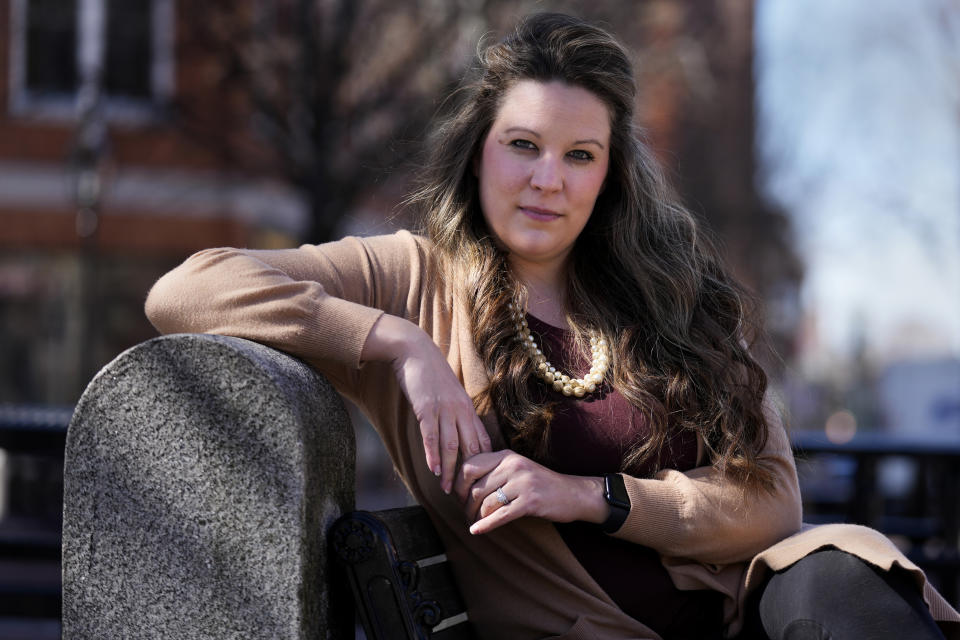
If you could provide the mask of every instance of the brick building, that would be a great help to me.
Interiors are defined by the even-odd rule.
[[[242,115],[235,98],[216,92],[217,59],[201,57],[182,34],[183,0],[0,0],[0,339],[0,402],[73,403],[90,375],[120,350],[152,335],[140,312],[143,293],[159,274],[198,248],[222,245],[251,246],[289,244],[304,226],[305,208],[299,196],[270,175],[268,154],[251,143],[249,153],[265,155],[261,174],[240,173],[209,140],[229,133],[191,131],[179,115],[186,109],[203,117],[203,127],[218,127]]]
[[[311,175],[283,176],[277,145],[253,137],[255,114],[228,61],[203,40],[224,16],[242,25],[297,23],[290,2],[191,3],[186,0],[0,0],[0,350],[0,402],[73,403],[91,375],[122,349],[153,335],[141,314],[142,296],[158,275],[196,249],[217,245],[287,246],[301,238],[315,216],[303,193],[313,187]],[[652,0],[628,6],[613,1],[588,8],[562,2],[512,5],[508,22],[499,3],[488,0],[460,18],[466,42],[477,21],[497,16],[493,30],[502,29],[524,10],[572,9],[611,25],[637,55],[641,118],[652,145],[689,203],[720,234],[735,270],[778,308],[792,297],[799,272],[788,246],[782,217],[759,201],[754,184],[752,77],[752,1],[687,3],[676,0]],[[317,178],[367,160],[350,157],[365,129],[347,104],[326,129],[348,129],[340,138],[292,139],[285,149],[313,144],[309,152],[320,158]],[[363,197],[383,195],[376,209],[389,211],[403,191],[383,175],[403,176],[390,166],[372,181],[327,185],[331,198],[350,188]],[[382,28],[411,29],[408,11],[422,11],[419,3],[381,6],[371,2],[372,11],[395,11]],[[373,140],[373,148],[389,147],[410,131],[386,130],[389,140]],[[379,77],[367,60],[354,72]],[[351,75],[339,92],[358,91]],[[329,148],[340,149],[334,164],[326,155]],[[344,201],[335,216],[359,203]],[[792,326],[775,327],[778,334],[790,334]],[[283,40],[266,40],[282,51]],[[210,5],[220,13],[201,13]]]

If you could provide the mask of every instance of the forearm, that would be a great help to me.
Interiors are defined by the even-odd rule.
[[[770,490],[745,487],[711,465],[686,472],[666,470],[653,479],[625,478],[627,490],[631,500],[631,510],[624,525],[613,535],[653,548],[663,555],[685,557],[707,563],[722,564],[746,560],[765,548],[800,529],[802,512],[798,481],[788,440],[782,428],[776,425],[771,432],[764,456],[773,473],[774,481]]]
[[[663,470],[653,480],[623,476],[632,507],[624,524],[614,535],[654,549],[663,555],[688,558],[705,563],[724,564],[747,560],[771,545],[799,531],[802,523],[801,497],[791,443],[772,397],[768,394],[764,406],[768,427],[766,444],[758,456],[771,475],[770,488],[755,488],[746,486],[713,465],[701,466],[686,472]]]
[[[247,252],[231,249],[213,249],[196,254],[159,280],[150,291],[145,306],[146,315],[161,333],[189,332],[231,335],[261,342],[309,360],[328,360],[342,363],[353,368],[359,366],[362,346],[368,332],[382,312],[351,301],[329,295],[318,281],[292,279],[289,275]]]
[[[747,489],[728,480],[711,477],[716,470],[704,469],[699,477],[672,471],[655,479],[627,479],[626,485],[632,504],[627,520],[615,536],[653,548],[663,555],[689,558],[707,563],[724,564],[747,560],[760,551],[799,530],[801,522],[800,492],[781,485],[771,492],[761,489]]]

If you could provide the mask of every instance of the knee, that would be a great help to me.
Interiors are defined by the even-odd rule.
[[[834,640],[831,634],[818,622],[810,620],[795,620],[787,625],[782,634],[782,640]]]
[[[760,616],[768,636],[776,640],[799,638],[898,638],[901,631],[908,630],[911,638],[941,638],[914,584],[900,584],[899,576],[884,573],[851,554],[835,549],[825,549],[810,555],[772,577],[766,585],[759,603]]]
[[[814,590],[821,597],[831,593],[849,594],[861,592],[868,585],[877,580],[877,571],[869,564],[857,557],[844,551],[830,548],[821,550],[807,556],[787,570],[796,575],[793,586],[805,590]]]
[[[769,581],[764,596],[779,596],[770,599],[782,602],[782,598],[789,598],[795,605],[815,600],[821,602],[828,600],[836,603],[844,599],[855,598],[857,594],[863,594],[870,583],[878,579],[875,570],[869,565],[855,556],[836,549],[824,549],[805,557],[784,571],[777,574]]]

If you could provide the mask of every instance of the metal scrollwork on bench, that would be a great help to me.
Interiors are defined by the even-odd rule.
[[[436,601],[431,600],[420,602],[413,610],[414,621],[427,633],[442,620],[443,616],[441,608]]]
[[[406,561],[400,561],[394,564],[404,588],[408,595],[416,593],[417,585],[419,581],[419,568],[414,562]]]
[[[405,561],[399,561],[395,566],[403,587],[415,623],[420,627],[419,631],[423,637],[428,637],[430,630],[442,620],[442,610],[438,602],[434,600],[426,600],[417,589],[420,577],[420,568],[416,563]]]
[[[375,533],[366,523],[355,520],[345,521],[335,528],[333,535],[333,547],[336,553],[347,563],[354,564],[365,560],[372,555],[376,547],[377,541]]]
[[[426,640],[438,634],[445,638],[467,640],[475,637],[467,621],[467,617],[448,569],[445,565],[447,558],[422,507],[407,507],[378,514],[361,511],[347,513],[333,525],[330,537],[333,553],[344,565],[360,618],[368,638],[379,640],[402,638],[406,640]]]

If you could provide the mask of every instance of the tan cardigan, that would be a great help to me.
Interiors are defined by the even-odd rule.
[[[359,406],[377,428],[396,467],[414,497],[428,510],[445,544],[472,621],[481,638],[658,638],[657,634],[619,610],[573,556],[550,522],[527,517],[486,535],[471,536],[458,500],[443,493],[426,465],[417,423],[388,364],[359,361],[369,331],[383,312],[407,318],[431,335],[472,397],[487,385],[485,370],[472,342],[468,310],[443,277],[431,277],[435,260],[429,241],[402,231],[395,235],[363,239],[349,238],[325,245],[278,251],[205,250],[156,282],[146,302],[146,314],[160,332],[218,333],[255,340],[298,356],[325,374],[335,387]],[[727,595],[725,614],[729,634],[738,631],[744,597],[769,571],[783,568],[826,544],[845,549],[884,569],[896,563],[914,572],[935,618],[958,623],[945,625],[949,637],[960,637],[958,614],[925,582],[922,572],[879,533],[862,527],[834,524],[802,532],[799,488],[789,440],[777,421],[771,430],[767,452],[775,460],[776,490],[772,495],[744,493],[708,465],[685,473],[666,470],[653,479],[625,478],[633,509],[616,536],[656,549],[680,589],[711,588]],[[494,415],[481,416],[497,449],[506,447]]]

